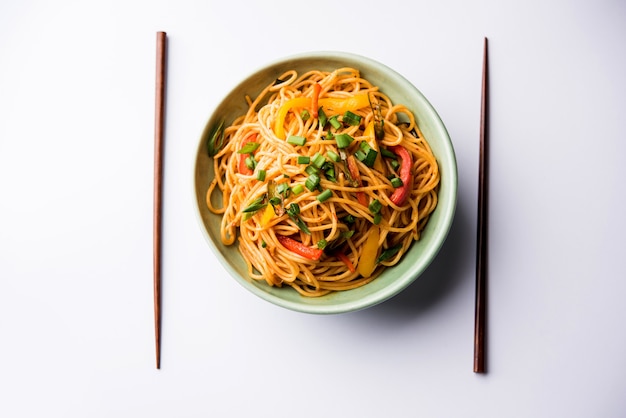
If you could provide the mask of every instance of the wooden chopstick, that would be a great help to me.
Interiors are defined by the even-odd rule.
[[[153,270],[155,337],[156,359],[156,368],[160,370],[161,344],[161,240],[162,221],[161,217],[162,211],[162,173],[163,159],[162,152],[163,148],[165,101],[166,53],[167,36],[165,32],[157,32],[156,65],[156,87],[155,110],[154,179],[153,220]]]
[[[485,350],[486,302],[487,258],[488,214],[488,143],[489,103],[488,98],[489,94],[488,59],[488,41],[485,36],[484,43],[483,72],[482,77],[480,128],[480,145],[478,199],[477,259],[476,266],[476,288],[475,311],[474,356],[474,373],[485,373]]]

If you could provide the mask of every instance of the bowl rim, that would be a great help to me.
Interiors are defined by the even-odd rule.
[[[441,249],[448,235],[454,220],[458,196],[458,168],[453,143],[440,115],[420,90],[406,78],[395,70],[380,62],[368,57],[350,52],[338,51],[311,51],[289,55],[272,60],[249,71],[246,76],[226,90],[224,96],[209,109],[194,155],[192,184],[195,213],[202,233],[212,250],[215,256],[231,277],[247,290],[264,300],[278,306],[297,312],[316,314],[337,314],[357,311],[377,305],[393,297],[405,289],[424,273]],[[432,244],[426,247],[426,251],[420,256],[416,267],[410,269],[410,273],[401,276],[384,287],[355,300],[351,299],[338,301],[332,304],[306,304],[282,298],[261,288],[239,274],[221,251],[210,235],[202,217],[197,190],[197,181],[199,156],[203,149],[209,125],[216,111],[225,104],[235,90],[248,83],[255,75],[290,62],[311,59],[335,59],[348,60],[350,64],[364,62],[369,66],[385,71],[394,81],[411,87],[411,94],[416,94],[427,108],[431,117],[444,139],[445,154],[449,160],[446,168],[447,194],[443,200],[449,202],[445,207],[436,207],[444,221],[442,227],[429,231],[432,235],[429,239]],[[440,173],[444,172],[440,166]],[[441,202],[441,196],[437,196]],[[349,292],[343,291],[335,293]],[[415,245],[418,241],[411,244]]]

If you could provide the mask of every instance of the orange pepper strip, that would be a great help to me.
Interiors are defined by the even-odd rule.
[[[319,107],[318,106],[319,96],[321,92],[321,85],[317,82],[313,87],[313,94],[311,108],[311,112],[314,118],[318,118],[318,111]]]
[[[321,98],[318,100],[319,106],[323,107],[327,115],[330,116],[337,114],[343,114],[348,110],[353,111],[370,106],[368,95],[367,93],[358,93],[353,96],[345,98],[331,98],[333,97]]]
[[[308,259],[316,261],[320,259],[320,258],[323,253],[323,249],[309,247],[289,237],[281,235],[277,235],[276,237],[280,244],[289,250]]]
[[[356,269],[353,264],[348,257],[344,254],[340,252],[336,254],[338,259],[340,260],[346,265],[350,272],[354,272],[357,270]]]
[[[312,99],[308,97],[295,97],[283,103],[279,109],[274,125],[274,132],[276,136],[280,139],[285,139],[285,134],[284,125],[286,117],[289,111],[294,108],[310,108]]]

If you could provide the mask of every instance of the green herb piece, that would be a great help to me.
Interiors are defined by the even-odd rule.
[[[307,226],[302,220],[299,216],[300,210],[299,206],[295,203],[292,203],[287,209],[287,213],[294,222],[295,222],[299,229],[308,234],[310,234],[310,231]]]
[[[311,158],[311,162],[315,167],[320,168],[322,167],[326,160],[325,160],[324,156],[319,153],[317,153]]]
[[[318,110],[318,116],[319,126],[323,129],[325,126],[328,120],[327,116],[324,111],[322,107],[321,106]]]
[[[308,156],[298,156],[297,161],[298,164],[309,164],[310,160],[310,157]]]
[[[256,162],[254,157],[251,153],[245,160],[245,163],[246,167],[252,170],[254,170],[256,166]]]
[[[401,178],[397,177],[394,177],[390,180],[393,187],[396,188],[403,186],[403,182],[402,182]]]
[[[340,235],[342,238],[347,239],[351,238],[354,234],[355,232],[354,230],[350,230],[348,231],[343,231]]]
[[[263,203],[264,201],[264,196],[258,198],[251,202],[251,204],[245,208],[244,208],[242,212],[247,213],[253,213],[258,211],[266,207],[268,203]]]
[[[208,155],[211,157],[215,156],[220,150],[224,143],[224,120],[222,119],[219,124],[214,127],[208,137],[207,146]]]
[[[313,174],[319,174],[320,170],[316,167],[312,165],[310,165],[305,168],[305,172],[310,175]]]
[[[395,160],[397,159],[397,155],[385,148],[381,148],[381,155],[386,158],[389,158]]]
[[[264,181],[266,176],[266,170],[260,169],[257,173],[257,180],[262,181]]]
[[[396,160],[392,160],[390,163],[392,168],[395,170],[396,170],[402,165]]]
[[[310,190],[312,191],[316,189],[320,182],[320,178],[317,174],[313,173],[308,176],[305,182],[305,186]]]
[[[374,215],[373,222],[375,225],[379,225],[382,219],[382,215],[379,213],[378,213]]]
[[[260,143],[252,141],[251,142],[247,142],[241,149],[237,151],[237,153],[242,154],[251,154],[259,148],[260,144]]]
[[[300,114],[300,116],[303,121],[307,121],[310,117],[311,116],[308,110],[307,109],[303,109]]]
[[[304,137],[295,135],[291,135],[287,140],[287,142],[293,145],[297,145],[302,146],[306,143],[306,138]]]
[[[323,202],[327,200],[332,197],[332,192],[330,189],[326,189],[315,198],[320,202]]]
[[[295,184],[292,188],[292,192],[296,195],[298,195],[304,191],[304,186],[303,188],[302,184]]]
[[[353,224],[356,220],[356,219],[353,215],[349,214],[343,218],[343,222],[347,224]]]
[[[329,150],[328,152],[327,150],[326,156],[331,160],[335,162],[340,162],[341,160],[340,156],[338,154],[331,150]]]
[[[333,115],[328,121],[333,128],[338,129],[342,126],[341,122],[338,120],[338,116],[337,115]]]
[[[318,249],[325,249],[328,243],[325,239],[322,239],[318,241],[317,246]]]
[[[335,135],[335,138],[337,142],[337,147],[341,149],[347,147],[351,144],[354,139],[349,135],[344,133],[345,134],[339,134]]]
[[[344,113],[342,121],[352,126],[356,126],[360,125],[362,117],[348,110]]]
[[[375,199],[369,204],[368,208],[370,212],[371,213],[375,215],[376,214],[380,213],[382,206],[381,202],[377,199]]]
[[[397,254],[402,247],[402,244],[399,244],[395,246],[383,251],[379,256],[376,261],[377,264],[383,261],[385,261],[391,258],[396,254]]]

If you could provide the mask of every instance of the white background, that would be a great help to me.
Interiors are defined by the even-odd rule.
[[[0,417],[626,417],[626,269],[625,265],[626,95],[626,3],[618,0],[570,1],[264,1],[54,1],[11,0],[0,2]],[[291,312],[258,299],[230,278],[211,252],[196,219],[192,181],[194,153],[210,111],[236,82],[264,64],[287,55],[314,50],[342,50],[368,56],[389,65],[416,85],[434,105],[449,130],[458,157],[459,197],[454,225],[439,256],[422,277],[400,295],[376,307],[352,314],[321,316]],[[491,199],[487,367],[485,376],[472,373],[479,113],[483,37],[489,37],[491,72]],[[155,40],[160,29],[169,36],[164,196],[163,329],[162,370],[155,370],[152,292],[152,197]]]

